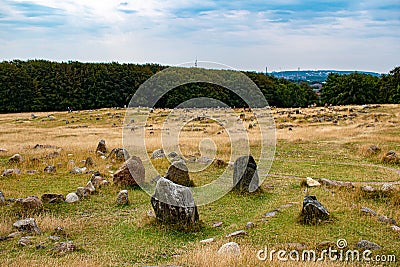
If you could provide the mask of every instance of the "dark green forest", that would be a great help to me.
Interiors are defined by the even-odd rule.
[[[112,107],[122,107],[129,104],[131,98],[140,85],[153,75],[168,67],[155,64],[146,64],[142,65],[134,64],[106,63],[54,62],[43,60],[31,60],[25,61],[16,60],[0,62],[0,112],[21,112],[66,110],[68,106],[76,110]],[[250,72],[244,72],[260,89],[271,106],[284,107],[303,107],[314,103],[321,104],[326,103],[338,105],[351,104],[386,103],[400,103],[400,66],[389,73],[380,77],[374,77],[370,75],[355,73],[348,75],[330,74],[323,88],[319,97],[307,83],[295,83],[260,73]],[[232,107],[241,107],[245,104],[238,96],[227,89],[217,85],[202,83],[192,83],[181,86],[169,92],[157,102],[156,106],[172,108],[194,97],[211,97],[219,100]]]

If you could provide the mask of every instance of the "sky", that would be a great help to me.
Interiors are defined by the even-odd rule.
[[[269,71],[292,70],[299,68],[303,70],[327,69],[372,71],[386,73],[400,64],[400,0],[361,0],[357,1],[345,0],[249,0],[245,1],[229,0],[214,1],[206,0],[61,0],[0,0],[0,61],[18,59],[45,59],[55,61],[110,62],[131,63],[156,63],[164,65],[176,65],[184,62],[205,61],[217,62],[242,70]]]

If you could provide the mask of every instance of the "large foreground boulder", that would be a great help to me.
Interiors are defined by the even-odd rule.
[[[235,161],[234,166],[233,181],[233,185],[234,189],[243,192],[254,192],[259,186],[259,179],[257,169],[257,165],[253,157],[251,156],[244,156],[240,157]]]
[[[136,156],[132,156],[125,162],[123,164],[114,174],[113,176],[113,180],[114,184],[128,186],[134,186],[144,182],[145,176],[145,169],[143,164],[140,158]]]
[[[190,187],[194,186],[194,182],[190,179],[189,175],[189,171],[184,161],[174,161],[170,166],[165,176],[165,178],[177,184]]]
[[[182,186],[174,183],[169,180],[164,178],[160,178],[157,183],[154,195],[151,198],[151,203],[156,215],[157,219],[163,223],[184,225],[189,227],[195,225],[199,219],[197,208],[195,204],[194,199],[190,190],[188,187]]]
[[[303,206],[301,213],[301,218],[304,224],[313,224],[328,220],[330,216],[330,215],[328,211],[316,198],[316,196],[310,196],[308,195],[304,197]]]

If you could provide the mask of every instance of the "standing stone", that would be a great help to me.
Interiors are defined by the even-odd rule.
[[[164,152],[163,149],[158,149],[154,151],[153,152],[151,158],[154,159],[164,158],[166,157]]]
[[[41,196],[41,200],[46,203],[59,203],[64,201],[65,199],[63,195],[61,194],[46,193]]]
[[[36,223],[34,218],[29,218],[21,220],[20,220],[13,223],[13,227],[15,228],[19,231],[26,232],[34,232],[38,234],[41,232]]]
[[[194,181],[190,180],[189,173],[188,169],[184,161],[174,161],[170,166],[165,176],[165,178],[173,182],[174,183],[185,186],[190,187],[194,186]]]
[[[65,199],[66,202],[69,203],[73,203],[78,201],[79,199],[78,195],[74,192],[67,194],[66,198]]]
[[[256,163],[253,157],[251,156],[244,156],[240,157],[235,161],[234,166],[233,181],[233,185],[234,189],[244,192],[253,192],[258,189],[259,184],[259,180]]]
[[[114,174],[113,176],[113,180],[114,184],[129,186],[134,186],[144,182],[145,176],[145,169],[143,164],[140,158],[136,156],[133,156],[130,158],[125,162],[123,164]]]
[[[117,204],[122,205],[128,205],[129,203],[128,190],[122,190],[118,193],[117,198]]]
[[[100,140],[96,149],[96,153],[98,152],[103,153],[101,154],[107,153],[107,148],[105,142],[105,140]]]
[[[157,219],[164,223],[171,224],[178,224],[188,226],[192,226],[196,224],[199,219],[197,208],[195,204],[194,199],[190,190],[188,187],[182,186],[174,183],[169,180],[164,178],[160,178],[157,183],[154,195],[151,198],[151,203],[156,215]]]
[[[108,158],[115,159],[117,161],[125,161],[125,160],[130,158],[130,156],[128,152],[125,148],[114,148],[110,153],[108,156]]]
[[[304,197],[303,206],[301,214],[302,219],[304,224],[311,224],[326,220],[328,220],[330,215],[328,211],[316,198],[316,196],[308,196],[308,195]]]
[[[8,162],[11,163],[18,163],[23,162],[23,157],[19,154],[14,154],[9,160]]]

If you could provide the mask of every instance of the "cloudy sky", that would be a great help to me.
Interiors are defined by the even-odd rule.
[[[295,69],[321,69],[364,70],[382,72],[387,72],[400,64],[400,0],[394,0],[319,0],[250,0],[246,1],[228,0],[215,1],[207,0],[126,0],[119,1],[108,0],[0,0],[0,60],[23,59],[45,59],[59,61],[77,60],[87,62],[111,62],[156,63],[174,65],[194,60],[219,62],[238,69],[264,71],[267,65],[269,71]]]

